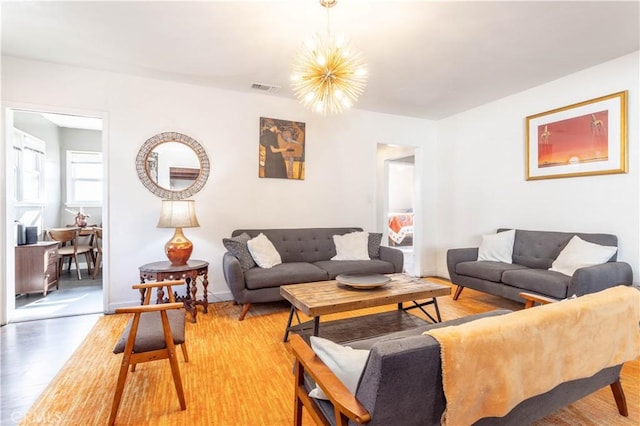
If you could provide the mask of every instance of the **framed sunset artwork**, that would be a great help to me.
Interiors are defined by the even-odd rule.
[[[627,92],[624,91],[526,117],[527,140],[526,145],[526,179],[531,180],[621,173],[627,173]]]

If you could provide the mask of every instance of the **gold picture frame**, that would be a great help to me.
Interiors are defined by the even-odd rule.
[[[611,174],[626,173],[628,168],[627,147],[627,90],[526,117],[526,180],[533,180]]]

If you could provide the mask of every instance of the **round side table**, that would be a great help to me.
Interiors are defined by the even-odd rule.
[[[153,262],[139,267],[140,275],[140,282],[151,281],[177,280],[184,279],[186,284],[186,296],[180,296],[176,295],[176,300],[184,302],[186,310],[191,313],[191,322],[196,322],[197,311],[196,306],[199,305],[203,306],[204,313],[208,313],[208,297],[207,293],[208,283],[208,269],[209,263],[201,260],[189,260],[186,265],[180,266],[174,266],[168,261]],[[199,300],[196,299],[197,287],[197,277],[203,276],[203,298]],[[158,303],[163,303],[163,294],[158,292]],[[141,289],[141,296],[144,294]]]

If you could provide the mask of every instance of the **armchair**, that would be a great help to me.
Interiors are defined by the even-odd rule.
[[[134,372],[137,364],[147,362],[168,359],[171,367],[173,378],[181,409],[186,410],[186,403],[177,359],[175,347],[180,344],[186,363],[188,358],[185,342],[185,311],[183,302],[176,303],[174,295],[171,289],[172,285],[184,284],[182,280],[146,283],[134,285],[133,288],[140,290],[143,294],[143,304],[139,306],[120,308],[116,309],[116,314],[133,314],[133,318],[128,323],[113,351],[116,354],[123,353],[122,360],[110,415],[109,426],[114,424],[120,404],[129,368]],[[162,287],[166,287],[170,303],[165,303],[150,305],[152,288],[157,288],[162,292]]]

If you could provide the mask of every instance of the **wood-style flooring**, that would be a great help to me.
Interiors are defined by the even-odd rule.
[[[57,423],[55,417],[47,423],[47,413],[28,413],[32,415],[45,416],[38,419],[22,419],[24,415],[88,334],[100,315],[80,316],[11,324],[0,328],[0,355],[1,363],[0,386],[0,425],[12,425],[24,420],[28,423],[51,424]],[[575,425],[595,426],[600,424],[621,425],[636,424],[640,410],[640,363],[636,360],[625,365],[622,372],[622,380],[631,416],[627,418],[618,415],[609,388],[604,388],[595,396],[591,396],[572,406],[566,414],[551,416],[554,420],[544,419],[535,425]],[[231,337],[245,339],[246,327],[254,327],[262,317],[266,323],[275,311],[282,314],[278,317],[278,340],[288,311],[284,303],[271,307],[256,306],[248,319],[242,322],[236,321],[242,307],[226,302],[211,305],[209,315],[217,318],[216,324],[226,324],[223,332],[210,334],[218,341],[212,345],[219,351],[231,351],[235,357],[238,347],[245,348],[248,354],[256,350],[252,345],[225,346]],[[457,302],[448,297],[443,297],[439,303],[441,313],[444,320],[451,319],[495,309],[522,309],[522,305],[509,300],[466,289]],[[217,402],[229,406],[225,409],[236,412],[238,403],[243,401],[224,397]],[[273,344],[281,350],[283,343],[279,340]],[[291,370],[291,365],[285,365],[288,374]],[[266,410],[270,407],[255,407],[251,408]],[[609,419],[604,422],[596,420],[604,418]],[[239,425],[251,423],[234,422]],[[225,364],[215,362],[218,367]],[[280,400],[289,401],[288,396]],[[607,411],[601,413],[603,405]],[[260,327],[261,336],[265,334]],[[288,387],[284,392],[289,395]]]
[[[75,350],[80,345],[96,322],[100,315],[86,315],[8,324],[0,328],[0,425],[18,424],[31,406]]]
[[[102,311],[102,276],[92,279],[86,270],[82,270],[83,280],[77,280],[75,272],[65,270],[61,273],[59,289],[54,289],[45,297],[40,294],[23,295],[16,298],[16,311],[11,323],[0,328],[0,426],[18,424],[25,413],[84,339],[101,314],[94,314]]]

